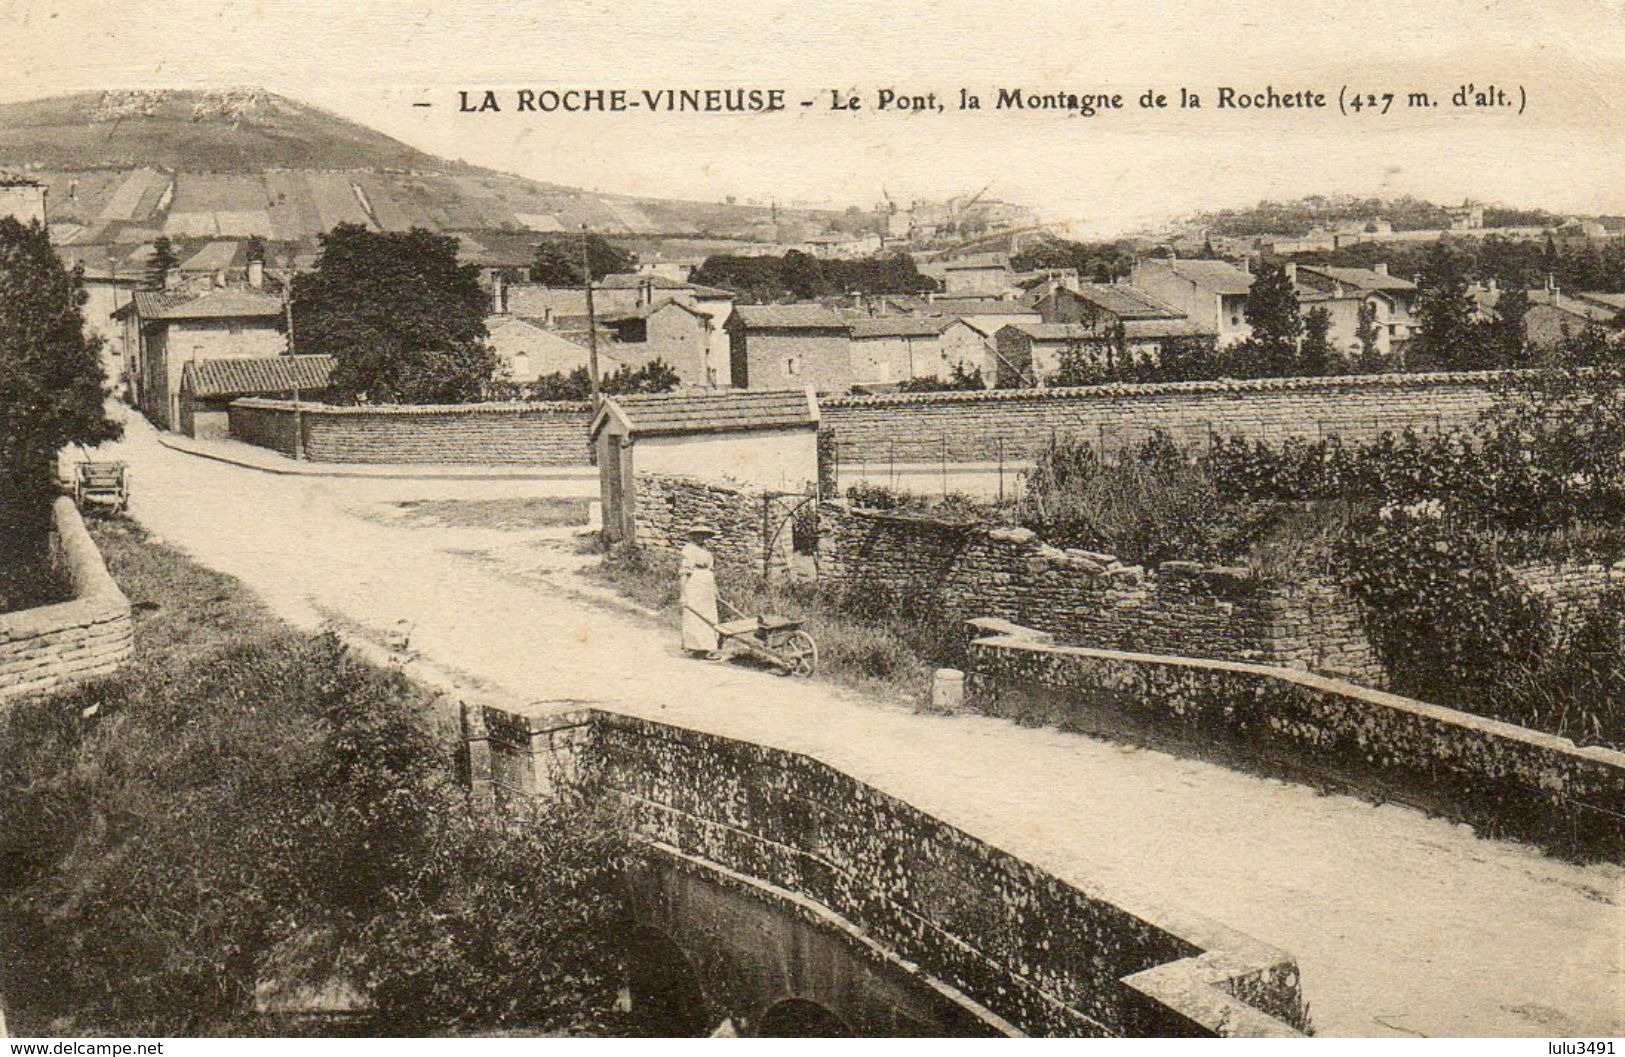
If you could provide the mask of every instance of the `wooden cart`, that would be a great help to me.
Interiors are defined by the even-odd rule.
[[[129,497],[127,466],[122,462],[86,461],[76,463],[73,492],[76,505],[83,511],[91,506],[107,506],[117,513],[127,510]]]
[[[810,677],[816,672],[818,658],[817,645],[812,636],[802,628],[802,620],[774,614],[747,615],[719,597],[720,607],[732,614],[732,619],[714,623],[695,610],[688,610],[714,629],[723,642],[734,642],[746,651],[775,665],[784,673]]]

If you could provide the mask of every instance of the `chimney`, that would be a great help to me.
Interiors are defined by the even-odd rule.
[[[248,283],[251,288],[258,289],[263,288],[264,274],[264,265],[262,260],[249,260],[247,268],[247,275]]]
[[[170,268],[165,270],[162,277],[161,286],[162,290],[169,290],[173,289],[177,286],[179,278],[178,269],[174,268]]]
[[[653,293],[654,287],[653,279],[646,279],[640,280],[638,302],[640,306],[646,307],[652,305],[654,297]]]
[[[1283,266],[1285,277],[1289,283],[1296,285],[1298,276],[1298,267],[1296,262],[1287,262]]]
[[[1492,276],[1486,281],[1485,286],[1488,292],[1492,295],[1498,293],[1498,280]]]
[[[1389,267],[1387,262],[1379,262],[1373,265],[1373,269],[1377,274],[1385,276],[1389,275]]]
[[[492,274],[492,309],[494,314],[501,315],[507,315],[509,310],[508,301],[507,276],[499,271]]]

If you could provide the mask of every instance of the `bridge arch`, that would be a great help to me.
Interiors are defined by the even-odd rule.
[[[855,1034],[845,1021],[823,1004],[804,998],[792,997],[777,1001],[765,1010],[754,1033],[755,1037],[782,1038],[834,1038],[851,1037]]]
[[[652,926],[638,925],[630,929],[626,939],[629,994],[632,1014],[646,1033],[660,1037],[703,1037],[710,1029],[708,1004],[699,974],[688,956],[665,932]]]

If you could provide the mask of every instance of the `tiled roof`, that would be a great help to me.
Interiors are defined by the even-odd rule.
[[[1224,261],[1193,259],[1179,260],[1159,260],[1147,262],[1148,266],[1165,267],[1175,274],[1215,293],[1226,295],[1249,294],[1253,278],[1250,274]]]
[[[816,397],[808,390],[768,390],[754,391],[721,390],[699,392],[617,396],[606,399],[591,431],[595,435],[610,415],[625,421],[630,435],[654,435],[816,427],[819,418]]]
[[[113,313],[115,317],[125,318],[133,311],[142,321],[208,319],[280,318],[284,313],[284,305],[280,298],[251,289],[227,287],[211,289],[201,294],[185,291],[135,291],[130,302]]]
[[[733,297],[732,291],[706,286],[653,273],[611,273],[598,278],[594,284],[595,289],[610,290],[640,289],[646,286],[654,290],[687,291],[701,297]]]
[[[1183,313],[1149,295],[1123,284],[1084,283],[1075,291],[1070,291],[1075,296],[1123,320],[1180,318]]]
[[[186,362],[183,368],[181,387],[196,397],[212,398],[290,393],[295,389],[312,390],[326,388],[334,365],[334,357],[327,355],[287,355],[267,357],[209,359]]]
[[[846,330],[850,325],[831,309],[819,304],[789,304],[785,305],[736,305],[730,319],[749,329],[813,329]]]
[[[38,180],[19,172],[0,169],[0,187],[23,186],[43,186]]]
[[[235,266],[241,245],[234,241],[213,241],[206,244],[194,254],[179,265],[179,269],[184,272],[214,272],[230,270]]]
[[[1052,324],[1025,322],[1016,322],[1008,325],[1037,341],[1068,341],[1097,337],[1096,332],[1089,327],[1079,324]]]
[[[1579,299],[1601,305],[1619,311],[1625,311],[1625,294],[1619,293],[1593,292],[1578,292],[1571,296]]]
[[[1347,285],[1363,290],[1388,291],[1386,290],[1408,291],[1417,289],[1415,284],[1400,277],[1385,274],[1372,269],[1349,267],[1299,265],[1299,272],[1310,272],[1330,278]]]
[[[947,316],[890,316],[852,319],[851,324],[852,337],[856,339],[894,337],[936,337],[953,320]]]
[[[926,308],[930,311],[954,315],[1030,315],[1036,313],[1032,307],[1020,300],[974,296],[935,296]]]

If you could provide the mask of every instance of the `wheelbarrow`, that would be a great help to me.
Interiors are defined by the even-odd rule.
[[[734,642],[750,654],[772,663],[784,674],[811,677],[817,669],[818,652],[815,640],[802,626],[803,620],[775,614],[748,615],[719,597],[719,605],[731,614],[731,619],[715,622],[690,607],[684,607],[717,633],[721,642]]]
[[[121,462],[84,460],[76,464],[73,491],[75,502],[83,511],[94,505],[108,506],[115,512],[122,512],[128,507],[129,489],[127,466]]]

